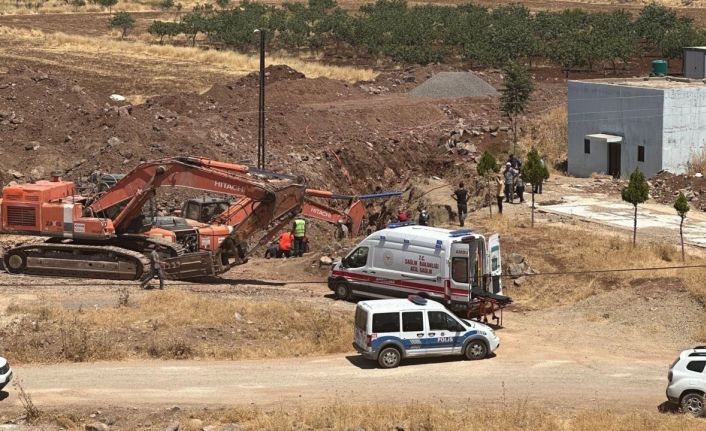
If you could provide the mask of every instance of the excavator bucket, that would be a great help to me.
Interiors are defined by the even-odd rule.
[[[364,205],[362,201],[357,200],[350,206],[346,212],[350,218],[351,224],[351,234],[354,238],[359,235],[363,219],[365,215],[366,210]]]
[[[170,279],[183,279],[206,276],[215,276],[215,271],[213,261],[213,256],[211,252],[198,252],[161,260],[166,277]]]

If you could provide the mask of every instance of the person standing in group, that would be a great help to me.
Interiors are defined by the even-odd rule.
[[[293,221],[293,225],[291,233],[294,238],[293,257],[300,257],[303,255],[305,246],[304,241],[305,236],[306,232],[306,221],[302,218],[298,217]]]
[[[504,190],[504,183],[502,174],[497,174],[495,177],[496,195],[499,215],[503,213],[503,201],[505,197]]]
[[[278,250],[277,257],[284,257],[288,258],[292,256],[292,250],[294,239],[294,235],[290,232],[283,232],[279,238]]]
[[[524,203],[524,195],[525,185],[523,180],[522,175],[519,171],[515,177],[515,188],[517,195],[520,199],[520,203]]]
[[[515,154],[510,154],[508,158],[507,162],[510,163],[511,167],[516,170],[519,170],[522,164],[521,160],[514,155]]]
[[[505,198],[507,203],[512,203],[514,200],[514,186],[516,171],[512,166],[510,162],[506,162],[505,169],[503,173],[505,190],[504,189]]]
[[[468,191],[465,187],[464,182],[459,182],[459,188],[455,190],[451,197],[456,201],[460,226],[463,227],[467,213],[467,203],[470,197]]]
[[[418,211],[420,211],[418,219],[418,224],[422,226],[427,226],[429,221],[429,215],[426,209],[422,208]]]
[[[159,254],[154,248],[150,254],[150,258],[151,263],[150,272],[149,276],[142,282],[141,286],[143,289],[148,287],[152,279],[157,276],[159,280],[159,288],[160,290],[164,288],[165,274],[163,270],[162,265]]]

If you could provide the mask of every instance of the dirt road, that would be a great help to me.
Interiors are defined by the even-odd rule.
[[[536,402],[548,407],[575,408],[652,409],[662,402],[666,378],[666,363],[650,361],[622,361],[534,360],[508,359],[500,352],[495,358],[477,362],[469,362],[455,359],[414,361],[394,370],[379,370],[355,354],[301,359],[294,358],[266,361],[216,362],[178,361],[81,364],[23,367],[16,370],[36,403],[42,406],[89,406],[112,405],[143,407],[147,405],[240,405],[253,403],[259,405],[285,404],[325,400],[336,397],[353,402],[398,401],[442,401],[446,404],[453,405],[476,401],[507,402],[525,401]],[[8,402],[15,405],[18,401],[12,395]]]
[[[492,403],[529,401],[546,407],[571,408],[652,409],[663,401],[667,367],[680,346],[670,346],[667,335],[654,331],[654,339],[662,339],[660,350],[653,344],[647,345],[628,331],[619,321],[591,323],[585,315],[586,304],[571,307],[560,307],[550,312],[505,313],[506,328],[499,330],[501,346],[495,357],[477,362],[440,358],[408,361],[395,370],[381,370],[354,353],[316,357],[234,361],[159,361],[103,362],[86,364],[37,365],[16,367],[16,372],[35,401],[41,406],[172,406],[269,405],[313,402],[339,398],[353,402],[420,401],[443,401],[445,405],[465,405],[470,401],[488,401]],[[13,393],[6,402],[17,407],[17,400]]]

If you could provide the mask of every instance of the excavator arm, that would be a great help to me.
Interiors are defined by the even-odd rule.
[[[117,233],[125,233],[131,223],[141,212],[145,204],[158,188],[168,186],[189,188],[247,198],[252,202],[267,204],[260,212],[259,222],[263,223],[263,217],[278,217],[281,213],[283,206],[292,205],[296,208],[301,205],[301,199],[298,205],[293,202],[303,197],[304,187],[287,179],[264,180],[248,174],[248,167],[192,157],[176,157],[141,164],[119,181],[110,189],[92,202],[86,211],[112,219]]]
[[[365,213],[365,207],[362,201],[358,200],[353,201],[348,208],[344,211],[339,210],[323,204],[316,202],[308,197],[309,195],[318,196],[316,194],[310,193],[311,189],[307,189],[303,202],[300,215],[305,217],[330,223],[335,225],[341,222],[345,224],[349,227],[349,235],[353,237],[357,236],[360,230]],[[233,203],[230,207],[207,222],[226,225],[239,226],[250,216],[261,203],[248,198],[242,198]]]
[[[199,234],[212,254],[215,268],[210,269],[209,259],[205,259],[202,252],[193,255],[175,256],[164,260],[167,272],[172,276],[185,277],[195,263],[195,273],[223,273],[233,266],[246,261],[248,240],[259,230],[267,230],[266,236],[270,234],[271,225],[293,217],[300,212],[304,199],[305,187],[288,177],[268,177],[265,172],[250,173],[246,167],[198,158],[178,157],[141,164],[119,181],[109,190],[96,198],[88,208],[87,212],[112,219],[117,235],[134,233],[133,223],[141,215],[143,207],[160,187],[181,187],[236,196],[240,198],[236,203],[237,220],[231,220],[219,230],[217,226],[199,228]]]

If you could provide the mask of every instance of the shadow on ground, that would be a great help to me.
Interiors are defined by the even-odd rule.
[[[429,364],[454,362],[466,360],[461,356],[433,356],[435,357],[415,358],[411,358],[403,359],[398,367],[403,367]],[[345,357],[351,364],[361,369],[365,369],[366,370],[379,368],[376,361],[367,359],[360,355],[350,355]],[[485,360],[492,359],[497,356],[494,354],[490,354]]]
[[[192,278],[187,281],[200,284],[239,285],[271,286],[284,286],[288,283],[282,282],[268,281],[253,279],[231,279],[215,277],[199,277],[195,278]]]

